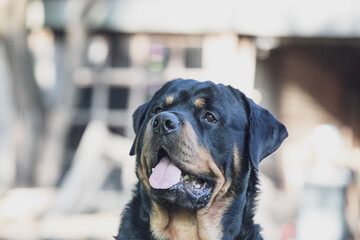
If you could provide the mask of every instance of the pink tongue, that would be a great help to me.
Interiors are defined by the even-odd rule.
[[[153,188],[158,189],[167,189],[176,184],[180,182],[181,174],[181,170],[174,165],[170,160],[169,157],[163,157],[160,161],[156,166],[149,179],[150,184]]]

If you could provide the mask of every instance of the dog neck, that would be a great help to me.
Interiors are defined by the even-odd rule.
[[[207,209],[206,207],[196,211],[174,207],[168,209],[158,204],[154,203],[150,217],[150,227],[154,238],[158,240],[169,240],[167,239],[176,240],[186,239],[201,240],[217,240],[222,238],[223,233],[223,229],[221,220],[225,210],[225,208],[217,203],[213,203],[219,206]]]
[[[231,206],[225,215],[222,221],[223,225],[223,233],[224,239],[244,240],[247,239],[255,240],[262,239],[260,232],[260,227],[253,222],[254,212],[254,202],[251,200],[249,200],[249,195],[252,195],[248,192],[244,192],[236,198]],[[243,201],[246,197],[247,201]]]
[[[254,213],[256,205],[256,198],[259,191],[258,186],[257,188],[258,182],[258,178],[256,170],[250,170],[248,175],[250,179],[247,182],[249,183],[246,188],[246,201],[237,201],[240,202],[245,202],[245,205],[241,214],[241,223],[238,224],[240,230],[234,239],[240,240],[244,239],[261,240],[263,239],[260,233],[261,232],[261,228],[258,224],[254,224],[254,217],[255,213]],[[234,218],[233,221],[237,221]],[[231,237],[228,239],[232,239]],[[237,208],[236,206],[233,207]]]
[[[254,204],[253,200],[257,190],[252,186],[248,186],[247,189],[235,198],[231,200],[227,198],[215,199],[210,207],[203,208],[196,211],[175,207],[167,208],[156,203],[152,203],[152,210],[150,214],[150,230],[155,240],[179,240],[183,239],[204,240],[235,239],[233,240],[250,239],[261,239],[259,226],[253,223],[253,212]]]

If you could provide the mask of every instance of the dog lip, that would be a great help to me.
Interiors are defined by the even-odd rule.
[[[214,187],[212,183],[200,179],[193,181],[186,180],[182,177],[180,182],[172,186],[168,189],[152,189],[153,195],[154,197],[162,202],[165,201],[171,204],[175,204],[181,207],[197,210],[206,206],[211,198]],[[183,196],[180,199],[183,199],[179,201],[179,196]],[[195,182],[200,180],[200,183]],[[199,186],[195,185],[199,184]]]

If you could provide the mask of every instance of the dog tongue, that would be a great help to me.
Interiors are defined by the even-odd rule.
[[[167,189],[176,184],[180,182],[181,174],[181,170],[177,167],[170,161],[169,157],[163,157],[160,161],[156,166],[151,175],[149,179],[150,184],[153,188],[158,189]]]

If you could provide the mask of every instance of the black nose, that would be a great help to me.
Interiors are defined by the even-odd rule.
[[[152,123],[152,130],[154,133],[163,135],[168,134],[178,129],[179,125],[180,125],[180,121],[176,115],[172,113],[167,112],[163,112],[158,114],[153,118]]]

